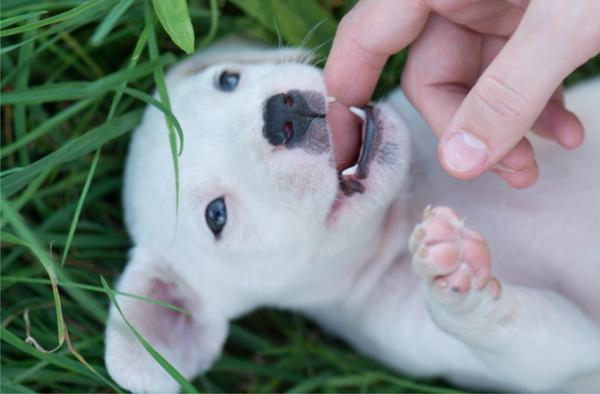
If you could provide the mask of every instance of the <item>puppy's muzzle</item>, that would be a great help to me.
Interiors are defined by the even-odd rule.
[[[300,144],[306,135],[313,120],[318,119],[325,118],[325,114],[314,111],[309,105],[302,92],[295,90],[291,90],[286,93],[277,94],[270,97],[266,102],[264,106],[263,117],[264,121],[263,134],[270,144],[276,146],[284,145],[289,148],[295,147]]]

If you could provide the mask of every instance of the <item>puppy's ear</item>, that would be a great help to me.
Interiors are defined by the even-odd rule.
[[[136,248],[132,251],[130,261],[118,285],[120,291],[163,301],[189,311],[191,315],[186,314],[154,304],[125,296],[117,296],[117,300],[126,318],[163,357],[188,379],[206,370],[219,355],[226,336],[227,327],[226,319],[213,312],[195,291],[187,286],[168,269],[164,260],[141,248]],[[152,357],[142,346],[127,326],[114,306],[112,305],[106,333],[106,347],[105,360],[108,371],[115,381],[123,387],[136,392],[178,392],[179,385]]]
[[[308,50],[301,48],[276,48],[255,42],[242,39],[234,36],[220,41],[190,57],[177,65],[169,71],[168,78],[173,81],[178,80],[202,71],[205,68],[215,64],[222,63],[255,64],[264,63],[285,63],[306,62],[310,60],[310,55]]]

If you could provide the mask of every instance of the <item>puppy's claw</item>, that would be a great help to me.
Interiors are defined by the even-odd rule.
[[[416,253],[417,253],[417,255],[423,258],[427,257],[428,253],[428,248],[424,245],[420,245],[422,246],[419,246]]]
[[[423,212],[423,219],[427,219],[434,216],[433,209],[431,204],[427,205]]]
[[[426,234],[425,230],[419,225],[418,225],[415,227],[414,234],[415,239],[420,241],[423,240]]]

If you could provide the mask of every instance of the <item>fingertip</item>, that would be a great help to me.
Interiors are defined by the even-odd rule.
[[[550,101],[546,106],[532,127],[534,132],[542,136],[553,140],[566,149],[574,149],[578,147],[583,143],[584,137],[584,129],[582,124],[576,115],[565,108],[562,103],[554,101]]]
[[[354,115],[351,114],[345,106],[335,102],[330,104],[326,116],[330,129],[335,162],[338,170],[342,170],[346,168],[356,161],[356,156],[360,142],[360,131]]]
[[[565,118],[556,133],[558,143],[565,148],[570,150],[579,147],[584,141],[585,132],[582,124],[576,115],[569,111],[565,111]]]
[[[532,145],[528,139],[524,137],[495,165],[492,167],[492,171],[501,176],[508,184],[514,188],[519,189],[527,188],[535,183],[539,175],[539,168],[535,158],[535,153]]]
[[[513,172],[520,172],[529,168],[535,165],[535,153],[532,145],[526,137],[523,137],[498,163],[502,166],[509,169]]]

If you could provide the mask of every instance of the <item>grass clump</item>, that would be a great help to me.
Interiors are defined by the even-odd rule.
[[[234,33],[262,41],[314,48],[318,65],[322,65],[340,17],[353,5],[354,1],[280,0],[194,0],[176,2],[176,16],[166,11],[162,0],[2,0],[0,20],[1,100],[2,127],[0,152],[2,213],[1,306],[1,372],[0,387],[1,392],[114,392],[123,390],[109,378],[103,363],[103,335],[109,301],[116,294],[109,286],[124,268],[130,243],[123,225],[120,198],[123,165],[130,132],[138,125],[144,105],[159,107],[169,125],[174,171],[177,167],[177,155],[184,144],[184,135],[170,109],[162,71],[187,53],[205,46],[224,35]],[[367,392],[435,392],[452,390],[437,382],[425,382],[403,377],[361,356],[299,316],[285,312],[264,309],[232,324],[224,355],[209,372],[188,385],[202,392]],[[379,96],[396,86],[405,58],[404,51],[390,60],[377,91]],[[572,79],[599,74],[600,62],[597,58],[584,66]],[[150,96],[157,85],[160,101]]]

